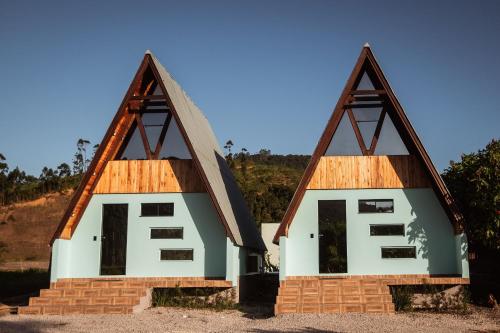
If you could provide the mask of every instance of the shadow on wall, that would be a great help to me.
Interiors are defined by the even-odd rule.
[[[185,203],[194,222],[196,228],[202,240],[204,249],[204,277],[225,278],[226,268],[226,247],[225,232],[222,224],[217,221],[214,223],[208,223],[207,216],[211,216],[213,214],[207,214],[206,207],[206,200],[203,200],[203,204],[200,204],[200,198],[203,195],[195,195],[183,194],[182,196]],[[211,207],[214,212],[216,207]],[[217,219],[219,219],[218,215],[214,214]],[[211,206],[211,201],[209,203]]]
[[[421,190],[422,191],[404,190],[404,193],[411,207],[411,215],[415,218],[408,224],[407,233],[409,244],[417,246],[417,254],[428,262],[427,270],[429,274],[454,274],[458,273],[456,254],[455,237],[453,228],[441,206],[431,191]]]

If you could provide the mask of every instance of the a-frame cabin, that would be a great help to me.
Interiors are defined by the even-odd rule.
[[[435,168],[387,81],[368,44],[362,51],[308,165],[274,239],[280,245],[280,288],[275,309],[275,313],[298,312],[393,312],[394,308],[388,286],[408,284],[468,284],[467,242],[461,228],[461,218],[443,181]]]
[[[206,118],[156,58],[148,50],[124,99],[78,188],[51,242],[51,289],[41,291],[40,297],[31,298],[30,305],[19,309],[22,314],[110,313],[129,313],[146,305],[152,287],[205,287],[228,288],[236,287],[240,276],[259,271],[265,246]]]

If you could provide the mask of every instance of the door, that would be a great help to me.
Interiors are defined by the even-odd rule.
[[[101,258],[100,275],[125,275],[126,269],[127,230],[128,208],[128,204],[103,204],[101,247]]]
[[[347,273],[347,254],[346,219],[346,200],[320,200],[318,202],[319,256],[319,273]]]

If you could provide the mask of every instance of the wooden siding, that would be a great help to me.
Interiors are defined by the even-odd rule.
[[[347,189],[370,188],[409,188],[432,187],[420,164],[416,157],[411,155],[403,156],[324,156],[320,158],[319,162],[306,189]]]
[[[108,162],[98,183],[93,192],[94,194],[115,193],[147,193],[170,192],[206,192],[205,188],[192,160],[118,160]]]

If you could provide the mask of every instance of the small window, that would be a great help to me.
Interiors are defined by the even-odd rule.
[[[359,213],[394,213],[394,203],[392,199],[375,199],[373,200],[359,200],[358,203],[359,209]]]
[[[259,271],[259,256],[257,255],[251,254],[247,256],[246,265],[246,273],[258,273]]]
[[[381,254],[382,258],[386,259],[395,258],[411,258],[415,259],[416,257],[416,247],[412,246],[407,246],[409,247],[382,247],[381,250]]]
[[[150,238],[153,239],[183,239],[183,228],[152,228],[151,231]]]
[[[172,203],[142,203],[141,206],[141,216],[147,217],[156,216],[173,216],[174,214],[174,204]]]
[[[193,249],[161,249],[160,252],[160,260],[188,260],[192,261],[193,259]]]
[[[405,235],[404,224],[381,224],[377,225],[370,225],[370,236],[403,236]]]

